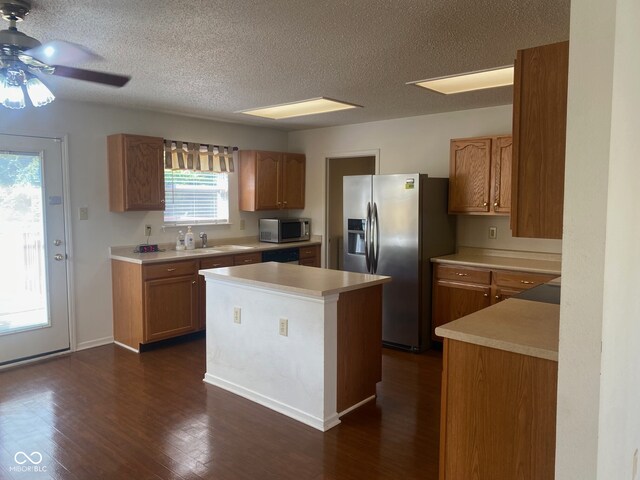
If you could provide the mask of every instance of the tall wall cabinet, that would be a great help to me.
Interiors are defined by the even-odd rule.
[[[239,197],[240,211],[251,211],[289,209],[303,209],[305,204],[305,175],[306,159],[304,154],[260,151],[239,151]]]
[[[164,166],[163,158],[164,152],[163,138],[127,134],[117,134],[108,136],[107,142],[109,174],[109,199],[110,211],[116,212],[165,210]]]
[[[512,236],[538,238],[562,238],[566,127],[569,42],[562,42],[518,51],[515,65],[513,119],[513,159],[511,211]]]

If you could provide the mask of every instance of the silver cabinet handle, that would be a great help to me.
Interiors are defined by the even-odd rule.
[[[536,283],[532,281],[528,281],[522,280],[520,282],[521,284],[530,285],[534,284]]]
[[[193,282],[192,280],[192,285],[195,285],[196,283],[195,279]]]
[[[498,300],[502,297],[500,295],[496,295],[495,298],[496,299]]]
[[[468,274],[464,273],[456,273],[457,276],[464,277],[468,276]]]
[[[488,297],[489,295],[490,294],[484,293],[484,297]]]
[[[500,204],[496,201],[495,203],[494,201],[494,207],[498,207],[499,205]]]
[[[483,205],[483,206],[487,207],[485,206],[488,206],[488,202],[484,202]]]
[[[176,270],[176,268],[167,268],[167,272],[172,272]]]
[[[59,253],[54,255],[54,260],[59,261],[63,261],[65,258],[66,257],[62,254]]]

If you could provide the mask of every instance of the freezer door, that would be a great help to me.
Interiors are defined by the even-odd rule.
[[[343,180],[343,220],[344,224],[343,255],[343,269],[347,271],[369,273],[368,265],[371,260],[369,255],[370,245],[370,219],[367,213],[372,204],[372,175],[359,175],[357,176],[345,176]]]
[[[373,205],[374,215],[373,250],[376,254],[373,260],[375,274],[392,276],[392,281],[383,287],[383,341],[387,343],[418,348],[420,343],[420,266],[420,179],[418,174],[400,174],[373,176]]]

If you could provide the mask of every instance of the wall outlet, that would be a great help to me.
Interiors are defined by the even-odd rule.
[[[280,318],[279,323],[279,334],[283,336],[288,336],[288,319],[284,318]]]
[[[245,230],[245,221],[244,219],[240,219],[239,225],[239,229],[241,230]]]
[[[149,224],[145,225],[145,236],[147,237],[151,236],[152,229],[151,225],[147,225]]]
[[[495,226],[490,226],[489,229],[489,239],[497,239],[497,227]]]
[[[84,206],[79,208],[78,213],[79,220],[88,220],[88,207]]]
[[[234,307],[233,321],[237,324],[241,324],[241,308],[239,307]]]

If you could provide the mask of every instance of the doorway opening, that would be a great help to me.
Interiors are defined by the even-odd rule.
[[[367,154],[369,155],[337,156],[327,158],[327,193],[326,244],[326,266],[331,269],[342,270],[343,266],[342,258],[343,240],[343,177],[353,175],[374,175],[376,170],[376,154]]]

